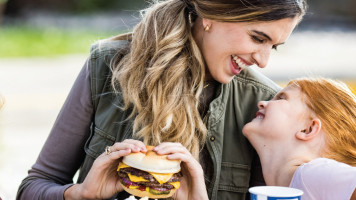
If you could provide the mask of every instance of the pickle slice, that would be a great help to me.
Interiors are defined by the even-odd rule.
[[[158,195],[169,194],[170,192],[170,190],[164,191],[160,191],[150,188],[149,187],[149,191],[151,194]]]

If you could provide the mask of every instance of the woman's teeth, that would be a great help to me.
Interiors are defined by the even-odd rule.
[[[248,67],[240,58],[235,55],[232,55],[233,60],[235,61],[242,70]]]

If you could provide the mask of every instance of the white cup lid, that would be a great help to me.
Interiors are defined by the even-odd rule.
[[[270,197],[292,197],[301,196],[303,193],[303,191],[295,188],[286,187],[278,186],[258,186],[254,187],[251,187],[249,190],[250,193],[258,195],[262,195]]]

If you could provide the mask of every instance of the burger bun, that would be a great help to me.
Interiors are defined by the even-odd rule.
[[[145,153],[142,152],[132,153],[128,155],[123,158],[122,162],[132,167],[139,169],[143,171],[158,173],[176,173],[180,171],[181,169],[180,165],[181,161],[177,160],[170,160],[166,159],[167,155],[161,155],[155,154],[157,153],[153,151],[154,146],[146,146],[147,152]]]

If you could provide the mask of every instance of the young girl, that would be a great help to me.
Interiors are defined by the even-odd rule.
[[[356,199],[356,96],[343,84],[332,80],[321,78],[311,79],[305,78],[292,81],[270,101],[262,101],[257,104],[259,109],[254,120],[244,126],[243,133],[251,143],[260,157],[264,176],[267,185],[288,186],[303,190],[302,200],[343,200]]]

